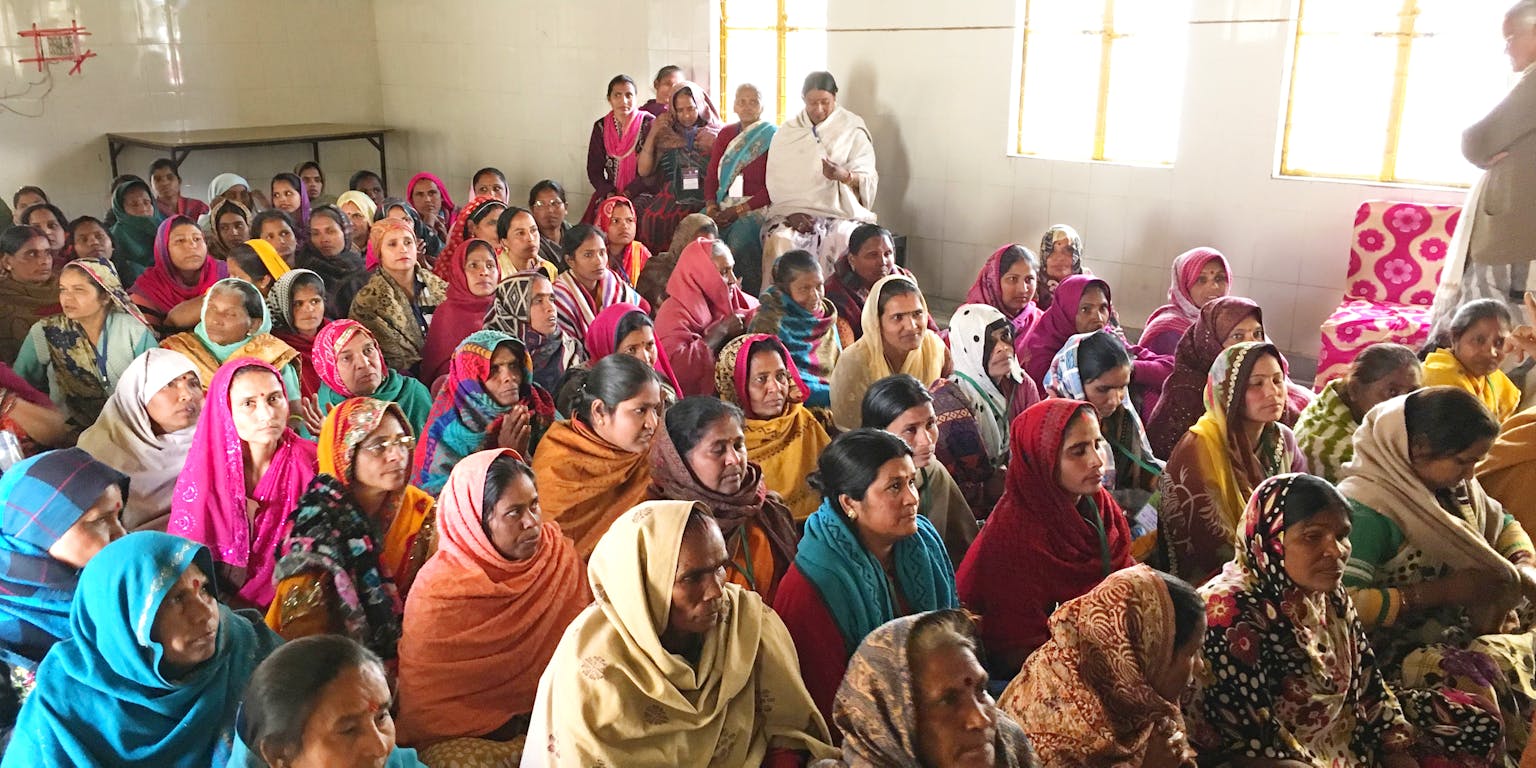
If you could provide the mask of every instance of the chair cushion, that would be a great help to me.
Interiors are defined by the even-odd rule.
[[[1453,205],[1427,205],[1415,203],[1374,200],[1363,202],[1357,211],[1346,283],[1346,297],[1390,304],[1431,306],[1461,207]]]

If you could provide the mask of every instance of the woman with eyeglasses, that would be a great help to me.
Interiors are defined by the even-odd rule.
[[[408,483],[415,437],[397,405],[369,398],[351,398],[333,409],[322,424],[317,473],[288,519],[290,530],[277,547],[276,594],[266,615],[266,623],[286,639],[319,634],[339,634],[353,638],[387,661],[394,660],[401,631],[401,610],[410,585],[436,547],[435,502],[432,496]]]

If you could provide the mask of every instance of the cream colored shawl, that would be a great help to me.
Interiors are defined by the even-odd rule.
[[[908,354],[899,370],[892,370],[885,357],[878,304],[881,290],[890,281],[905,281],[917,286],[913,278],[894,273],[876,282],[868,294],[861,315],[862,337],[843,351],[839,357],[830,380],[830,394],[834,421],[841,430],[850,430],[861,426],[862,401],[870,386],[881,379],[899,373],[911,374],[926,388],[943,376],[946,359],[946,347],[942,339],[931,330],[924,330],[918,348]],[[926,313],[928,307],[920,289],[917,295]]]
[[[814,759],[834,756],[826,726],[802,682],[793,642],[781,620],[756,595],[733,584],[724,584],[725,618],[705,637],[697,665],[664,649],[659,636],[667,624],[679,550],[693,501],[654,501],[638,505],[622,515],[604,535],[591,556],[588,572],[595,600],[566,631],[540,683],[522,766],[758,766],[772,747],[806,752]]]

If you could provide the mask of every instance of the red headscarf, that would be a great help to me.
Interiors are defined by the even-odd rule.
[[[619,341],[617,333],[620,324],[629,315],[637,313],[646,318],[649,324],[649,315],[637,305],[622,302],[610,305],[599,312],[588,326],[584,340],[585,347],[588,353],[588,366],[593,365],[604,357],[616,352]],[[677,380],[667,356],[657,339],[657,360],[655,367],[675,393],[679,391]]]
[[[1031,298],[1017,314],[1012,315],[1004,305],[1002,295],[1002,281],[1003,273],[1001,262],[1003,254],[1015,246],[1029,252],[1017,243],[1009,243],[997,249],[984,264],[975,281],[966,294],[965,303],[989,305],[997,309],[1010,319],[1013,330],[1015,351],[1020,360],[1024,359],[1025,341],[1029,330],[1043,312]]]
[[[484,328],[486,315],[493,303],[495,294],[477,296],[470,290],[465,264],[471,251],[477,248],[488,249],[492,256],[492,266],[498,270],[497,279],[499,284],[499,269],[492,244],[482,239],[469,239],[461,243],[444,258],[438,259],[437,266],[448,285],[445,301],[434,312],[424,344],[421,365],[422,378],[429,382],[448,372],[449,364],[459,343],[472,333]]]
[[[405,192],[405,202],[414,209],[414,204],[411,199],[414,188],[418,181],[425,179],[430,181],[436,185],[440,193],[441,203],[440,217],[446,221],[453,221],[458,208],[453,202],[446,186],[438,176],[427,172],[419,172],[408,181]]]
[[[225,265],[209,256],[205,260],[195,284],[189,285],[183,282],[179,272],[171,262],[168,247],[168,239],[172,229],[183,224],[196,226],[196,222],[186,216],[175,216],[164,220],[158,229],[153,247],[154,264],[139,277],[133,286],[135,302],[145,307],[162,317],[184,301],[202,297],[215,282],[228,276]]]
[[[714,352],[703,342],[702,333],[716,320],[732,314],[749,315],[757,309],[758,301],[741,290],[738,283],[727,284],[711,258],[716,240],[702,236],[684,247],[667,282],[667,298],[657,312],[656,321],[659,345],[665,347],[678,372],[686,394],[706,394],[714,392],[713,378],[715,365]]]
[[[465,242],[473,237],[471,217],[488,207],[495,206],[507,207],[506,203],[499,198],[489,195],[483,195],[474,198],[462,208],[454,219],[449,230],[449,237],[442,250],[442,254],[454,254]],[[450,261],[439,258],[434,267],[436,274],[445,280],[449,280],[449,268],[445,262]],[[494,251],[495,243],[491,243]]]

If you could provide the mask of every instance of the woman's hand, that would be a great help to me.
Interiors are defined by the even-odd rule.
[[[497,446],[501,448],[510,449],[518,452],[525,460],[529,459],[529,444],[531,437],[531,421],[530,414],[526,406],[520,403],[511,408],[509,412],[502,418],[502,425],[497,437]]]
[[[300,405],[300,413],[305,427],[311,435],[319,436],[323,426],[324,414],[318,405],[317,396],[306,396],[301,398]]]
[[[199,297],[181,302],[167,313],[165,319],[166,330],[181,328],[193,328],[200,322],[203,302],[203,298]]]
[[[718,354],[719,349],[727,342],[742,334],[745,330],[744,322],[741,315],[733,313],[722,318],[707,328],[703,335],[704,342]]]
[[[814,230],[814,219],[809,214],[801,213],[794,213],[789,215],[785,219],[785,224],[800,234],[811,234]]]
[[[722,208],[713,204],[706,209],[706,214],[714,221],[719,229],[723,230],[735,221],[738,217],[734,206]]]

